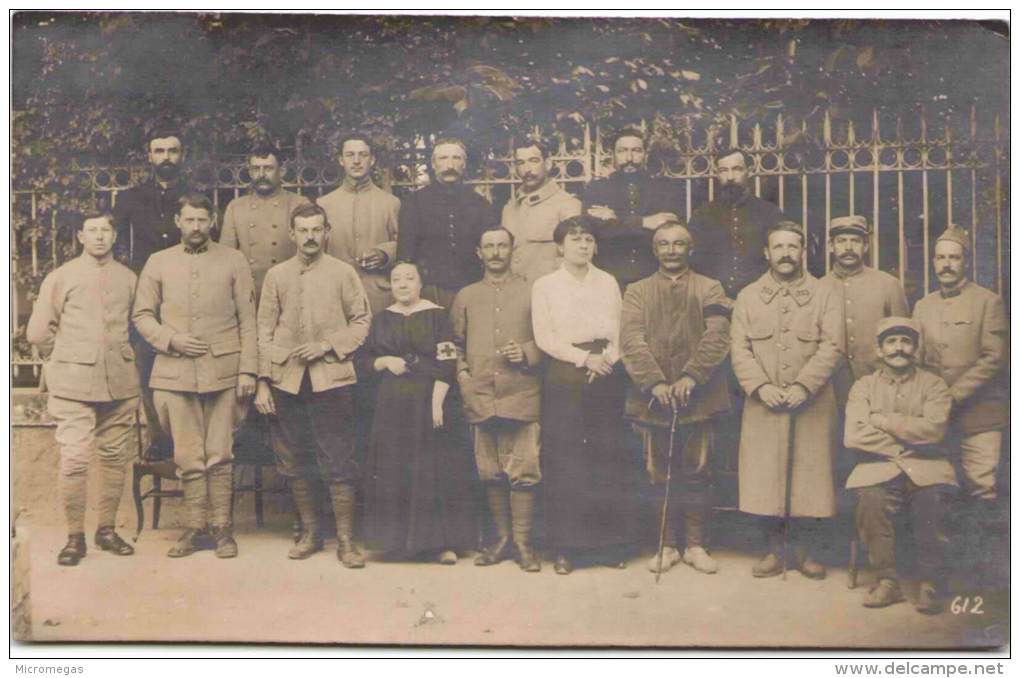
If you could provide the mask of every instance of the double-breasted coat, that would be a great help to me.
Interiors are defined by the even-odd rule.
[[[769,516],[783,516],[785,511],[787,467],[790,449],[790,412],[770,410],[754,393],[762,386],[769,384],[784,389],[800,383],[811,396],[794,414],[791,516],[830,517],[835,511],[833,462],[836,448],[837,424],[834,393],[830,379],[841,357],[841,316],[828,291],[809,273],[791,284],[778,284],[769,271],[738,293],[731,325],[731,360],[738,382],[747,396],[743,410],[739,460],[739,508],[748,513]]]

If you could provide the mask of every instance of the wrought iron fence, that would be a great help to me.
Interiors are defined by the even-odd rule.
[[[890,134],[881,128],[877,110],[863,135],[852,122],[836,126],[827,114],[817,135],[804,125],[788,130],[781,115],[767,124],[741,124],[734,116],[724,128],[665,130],[672,143],[650,154],[649,171],[674,180],[688,219],[699,205],[714,198],[715,157],[720,149],[740,148],[751,158],[754,193],[778,204],[789,216],[803,224],[814,243],[824,245],[831,217],[860,213],[871,221],[874,233],[870,252],[872,265],[898,276],[913,301],[933,288],[929,264],[933,240],[950,222],[971,229],[972,271],[978,283],[1005,294],[1008,281],[1009,228],[1008,201],[1009,144],[998,117],[979,129],[977,112],[972,110],[961,135],[949,125],[934,134],[922,116],[906,125],[897,118]],[[16,383],[32,385],[39,374],[38,355],[21,340],[34,289],[44,274],[76,250],[72,228],[58,229],[59,194],[15,188],[12,192],[11,246],[12,262],[12,361]],[[611,158],[598,127],[585,126],[581,139],[562,140],[554,154],[553,178],[571,192],[579,193],[590,180],[611,173]],[[405,141],[388,153],[389,161],[377,178],[399,196],[426,183],[431,139],[421,136]],[[249,180],[243,157],[200,160],[189,169],[195,185],[207,188],[219,210],[245,190]],[[509,200],[517,190],[509,149],[484,155],[468,175],[468,182],[497,205]],[[332,160],[299,156],[285,164],[284,186],[310,197],[321,195],[339,185],[340,170]],[[148,167],[126,166],[73,168],[67,179],[96,194],[108,194],[112,204],[120,192],[147,175]],[[822,245],[807,263],[818,274],[828,271],[829,259]]]

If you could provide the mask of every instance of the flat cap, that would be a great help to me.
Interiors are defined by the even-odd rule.
[[[886,336],[897,334],[903,334],[912,336],[916,343],[920,335],[920,330],[918,324],[910,318],[893,316],[884,318],[877,323],[876,332],[876,339],[880,344]]]
[[[965,229],[951,224],[936,240],[935,243],[945,240],[957,243],[962,247],[965,252],[970,250],[971,246],[971,240],[969,232]]]
[[[870,233],[870,228],[867,220],[864,216],[856,215],[851,216],[839,217],[830,220],[829,236],[832,237],[842,233],[856,234],[867,237]]]

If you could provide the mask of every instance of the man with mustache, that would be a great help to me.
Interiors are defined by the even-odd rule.
[[[343,179],[340,187],[318,199],[317,203],[325,210],[331,227],[327,243],[327,253],[355,267],[360,276],[373,313],[379,313],[393,303],[388,273],[395,261],[401,202],[397,197],[377,186],[372,179],[372,171],[376,163],[375,146],[368,135],[356,133],[344,137],[340,143],[339,163],[343,171]]]
[[[611,152],[614,171],[608,178],[594,180],[587,186],[582,199],[583,209],[597,230],[598,248],[594,264],[615,277],[621,288],[654,273],[659,266],[652,253],[652,232],[666,221],[677,221],[682,210],[679,199],[679,191],[667,180],[650,176],[646,169],[647,143],[644,134],[636,128],[623,128],[611,138],[607,146]]]
[[[289,234],[298,251],[294,256],[268,270],[258,311],[259,375],[255,404],[259,412],[270,417],[271,439],[281,475],[290,478],[293,498],[304,528],[299,541],[289,550],[289,559],[305,559],[321,549],[314,479],[321,478],[327,483],[335,517],[338,559],[347,568],[362,568],[365,562],[354,541],[355,484],[361,472],[355,445],[353,385],[357,380],[351,355],[366,341],[372,314],[358,274],[351,265],[322,252],[331,227],[323,207],[306,203],[297,207],[291,216]]]
[[[398,261],[406,261],[417,264],[423,283],[422,296],[448,309],[459,290],[480,278],[475,251],[481,231],[500,222],[490,203],[472,188],[464,184],[467,156],[465,143],[455,138],[440,138],[435,143],[431,158],[433,183],[407,196],[400,211],[399,237],[396,256]]]
[[[1003,430],[1009,422],[1009,393],[1007,381],[1008,341],[1008,321],[1001,297],[967,279],[972,239],[967,231],[951,226],[935,241],[933,264],[939,288],[916,303],[913,319],[920,325],[921,337],[920,365],[940,375],[950,387],[952,406],[950,417],[950,436],[959,449],[958,462],[964,489],[972,501],[964,532],[977,539],[997,535],[1000,531],[996,517],[996,479],[1001,455]]]
[[[238,555],[232,529],[233,433],[255,389],[258,356],[255,320],[255,296],[250,268],[242,253],[211,241],[210,234],[215,222],[215,210],[210,200],[202,194],[190,193],[179,198],[175,220],[180,232],[180,244],[151,256],[139,280],[132,317],[136,330],[158,352],[149,383],[154,392],[154,402],[162,427],[174,436],[173,456],[183,493],[182,510],[186,529],[167,556],[184,558],[201,548],[200,536],[209,525],[218,557],[227,559]]]
[[[719,566],[707,551],[707,534],[712,502],[711,468],[716,416],[731,407],[726,374],[720,367],[729,353],[731,303],[719,283],[691,271],[688,262],[694,246],[690,232],[679,222],[666,222],[653,233],[653,246],[661,267],[653,275],[630,285],[624,295],[621,325],[621,358],[632,381],[628,391],[625,413],[642,439],[649,479],[653,485],[664,488],[668,474],[672,483],[662,561],[655,555],[649,563],[650,571],[666,570],[681,560],[706,575],[716,572]],[[668,449],[674,411],[677,417],[673,468],[669,474]],[[682,553],[678,548],[680,532],[686,541]]]
[[[750,174],[747,156],[739,148],[721,152],[717,157],[715,177],[716,182],[715,199],[695,210],[690,219],[689,228],[698,243],[699,256],[694,269],[710,278],[720,281],[728,297],[733,298],[747,285],[759,278],[767,269],[759,254],[766,246],[766,240],[769,229],[785,217],[775,204],[752,195],[749,184]]]
[[[295,252],[295,245],[287,233],[290,216],[295,208],[309,202],[304,196],[282,189],[283,175],[280,151],[268,144],[263,143],[253,148],[247,156],[248,170],[251,180],[251,191],[246,195],[234,199],[226,207],[219,243],[239,250],[245,255],[251,267],[255,285],[257,305],[266,273],[271,267],[292,257]]]
[[[512,556],[516,545],[518,565],[524,572],[538,572],[541,568],[540,561],[530,545],[536,493],[541,477],[539,457],[540,374],[538,370],[542,355],[534,340],[531,319],[530,283],[510,269],[514,250],[514,235],[504,228],[495,227],[482,232],[476,254],[484,266],[483,279],[464,288],[457,294],[451,313],[455,343],[459,349],[457,376],[467,418],[471,424],[478,475],[485,488],[489,508],[497,529],[498,541],[483,551],[474,561],[479,566],[494,565]]]
[[[841,318],[831,292],[803,268],[804,233],[800,224],[782,220],[768,232],[764,254],[770,270],[742,290],[736,299],[731,328],[731,356],[734,373],[746,397],[743,410],[739,454],[739,510],[759,517],[768,542],[767,554],[751,569],[754,577],[772,577],[784,572],[786,534],[791,531],[796,545],[794,564],[805,577],[823,579],[827,570],[811,556],[809,547],[821,537],[822,519],[835,515],[833,464],[836,449],[837,419],[831,377],[840,359]]]
[[[945,457],[945,449],[939,445],[946,431],[952,399],[945,381],[934,373],[917,369],[915,359],[921,331],[917,323],[905,317],[889,317],[879,320],[875,329],[880,367],[859,379],[850,391],[845,424],[845,445],[863,455],[847,481],[846,488],[857,490],[856,529],[866,547],[877,581],[862,603],[869,608],[885,607],[905,600],[897,577],[894,516],[910,507],[920,583],[915,608],[922,613],[939,613],[938,587],[945,540],[941,527],[948,503],[957,486],[955,472]]]
[[[181,173],[185,152],[180,131],[168,127],[154,127],[146,137],[145,151],[153,173],[150,179],[118,194],[113,208],[114,226],[117,232],[115,256],[138,275],[151,255],[180,242],[180,235],[174,220],[178,199],[188,191]],[[132,339],[141,388],[142,410],[145,416],[147,438],[144,456],[150,459],[166,459],[172,455],[172,443],[167,432],[162,430],[153,403],[153,393],[149,385],[155,354],[149,344],[132,332]]]
[[[563,220],[581,214],[581,201],[561,188],[551,177],[552,161],[548,144],[541,139],[525,138],[513,143],[514,170],[521,182],[515,194],[505,205],[502,212],[502,226],[514,235],[513,271],[532,283],[539,277],[555,270],[559,265],[556,246],[551,237],[557,224]]]
[[[908,308],[904,290],[898,279],[884,272],[864,264],[869,250],[870,226],[864,216],[848,216],[832,219],[829,228],[829,250],[833,258],[831,271],[821,279],[822,285],[829,288],[840,309],[843,323],[843,359],[833,378],[839,413],[845,410],[849,390],[855,381],[876,369],[876,357],[871,347],[876,326],[882,318],[893,316],[908,316]]]

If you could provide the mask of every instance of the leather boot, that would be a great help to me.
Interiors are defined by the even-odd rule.
[[[868,608],[880,608],[889,606],[903,601],[904,597],[898,582],[894,579],[882,578],[875,586],[870,589],[862,604]]]
[[[343,482],[332,482],[329,487],[337,529],[337,558],[346,568],[355,569],[363,568],[365,564],[364,557],[353,540],[355,501],[355,491],[352,484]]]
[[[233,464],[227,463],[210,469],[208,477],[209,489],[209,498],[211,513],[211,534],[216,543],[215,554],[218,558],[232,558],[238,556],[238,548],[232,532],[233,468]]]
[[[134,554],[134,550],[132,546],[125,542],[115,531],[114,526],[104,526],[99,528],[95,534],[94,541],[95,545],[102,550],[111,552],[117,555],[125,556]]]
[[[206,528],[205,509],[207,497],[207,479],[205,475],[194,478],[186,478],[181,480],[183,496],[181,506],[185,531],[174,546],[168,551],[167,555],[172,558],[186,557],[194,553],[202,548],[199,541],[200,533]]]
[[[319,536],[318,512],[315,492],[312,483],[306,478],[294,478],[291,483],[291,488],[295,507],[301,519],[303,528],[297,541],[287,554],[290,559],[306,559],[323,548],[323,544]]]
[[[718,570],[718,563],[707,551],[704,547],[708,517],[708,511],[698,507],[691,507],[685,513],[686,539],[686,548],[682,557],[684,562],[700,572],[707,574],[715,574]]]
[[[757,578],[766,578],[780,575],[783,571],[783,553],[784,549],[782,521],[777,519],[765,519],[763,526],[767,536],[767,552],[763,558],[752,567],[752,575]]]
[[[816,580],[821,580],[825,578],[827,573],[825,566],[815,560],[804,546],[798,546],[795,550],[795,561],[796,567],[805,577]]]
[[[930,581],[922,581],[919,585],[917,600],[915,602],[915,609],[922,614],[934,615],[943,612],[943,607],[937,589],[934,583]]]
[[[480,553],[474,560],[475,566],[489,566],[497,564],[512,556],[510,491],[506,485],[493,483],[486,486],[486,491],[489,508],[497,529],[498,540]]]
[[[534,490],[529,489],[515,489],[510,492],[510,505],[512,520],[513,541],[516,545],[518,553],[518,562],[520,569],[526,572],[539,572],[541,568],[541,561],[531,547],[531,535],[533,524],[535,500]]]
[[[76,566],[86,554],[86,543],[84,533],[68,534],[68,540],[66,544],[58,554],[58,564],[64,566]]]

